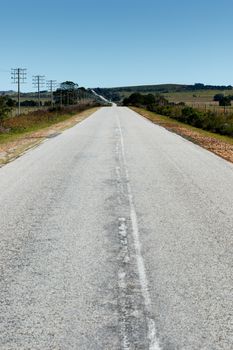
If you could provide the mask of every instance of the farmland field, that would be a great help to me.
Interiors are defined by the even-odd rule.
[[[218,105],[218,102],[213,101],[214,95],[218,94],[229,95],[233,95],[233,89],[229,88],[225,89],[225,90],[221,87],[215,89],[215,87],[208,88],[203,88],[199,90],[192,86],[172,84],[163,84],[161,85],[150,85],[140,86],[120,87],[101,89],[101,91],[104,97],[106,92],[106,98],[111,98],[111,95],[117,94],[119,98],[119,101],[123,101],[124,98],[129,97],[132,93],[151,94],[161,94],[170,102],[178,103],[183,102],[187,105],[203,111],[210,110],[214,112],[225,113],[229,113],[229,114],[233,112],[233,106],[222,107]]]
[[[201,90],[199,91],[181,92],[177,92],[165,93],[163,94],[165,98],[169,100],[169,102],[180,103],[178,102],[183,102],[187,105],[200,110],[210,110],[215,112],[224,113],[229,113],[233,112],[233,106],[226,106],[225,108],[221,106],[219,106],[218,102],[213,101],[214,94],[215,95],[220,93],[226,95],[233,94],[233,92],[226,90],[220,91],[222,90]]]

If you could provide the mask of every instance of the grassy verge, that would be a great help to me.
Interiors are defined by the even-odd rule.
[[[131,109],[140,114],[154,123],[159,125],[171,131],[176,133],[185,138],[203,147],[229,161],[233,162],[233,138],[227,136],[217,135],[219,134],[209,132],[177,121],[171,118],[157,114],[158,113],[148,111],[142,108],[135,107],[131,107]]]
[[[88,105],[80,105],[80,106],[48,110],[39,110],[26,114],[21,114],[20,116],[8,118],[9,119],[4,120],[0,128],[0,144],[16,138],[20,135],[42,129],[61,122],[67,120],[76,114],[88,109],[96,106],[95,104],[91,105],[87,104]]]
[[[36,122],[33,124],[33,119],[31,115],[30,122],[26,122],[25,116],[16,117],[17,119],[16,123],[19,123],[19,127],[13,127],[6,133],[0,133],[0,166],[5,164],[14,159],[18,157],[30,148],[34,147],[40,143],[44,140],[60,133],[66,129],[71,127],[80,122],[89,116],[96,111],[100,107],[90,107],[89,107],[78,112],[72,111],[68,113],[56,113],[48,118],[43,115],[40,119],[36,118]],[[9,120],[8,123],[9,126]]]

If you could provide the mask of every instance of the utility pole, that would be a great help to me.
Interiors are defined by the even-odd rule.
[[[56,80],[48,80],[47,83],[47,87],[50,92],[51,96],[51,106],[53,106],[53,92],[55,88],[57,85],[57,84]]]
[[[34,88],[37,88],[38,94],[38,105],[40,108],[40,89],[43,85],[44,87],[44,76],[40,75],[36,75],[34,76],[33,77],[33,84]]]
[[[62,89],[60,89],[60,107],[62,107],[63,101],[63,100],[62,97],[63,99],[62,94]]]
[[[20,89],[21,83],[25,83],[27,73],[25,68],[13,68],[15,69],[11,69],[11,78],[13,81],[13,83],[17,84],[18,88],[18,115],[20,115]]]
[[[59,94],[57,94],[57,98],[59,101],[59,106],[62,107],[63,103],[63,93],[62,93],[63,91],[61,87],[61,84],[57,83],[56,86],[58,87],[57,92],[58,90]]]

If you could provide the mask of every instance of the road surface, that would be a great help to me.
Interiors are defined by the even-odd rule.
[[[80,124],[45,142],[16,160],[0,169],[0,264],[1,268],[0,291],[0,350],[66,350],[139,349],[161,350],[231,350],[233,346],[232,250],[233,232],[233,165],[194,144],[151,123],[129,109],[112,106],[101,109]]]

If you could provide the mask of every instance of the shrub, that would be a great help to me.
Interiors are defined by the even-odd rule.
[[[12,107],[8,105],[11,103],[9,103],[9,99],[8,98],[4,96],[0,96],[0,125],[2,126],[4,120],[8,115],[9,113],[12,109]]]
[[[184,123],[209,131],[217,133],[224,135],[233,136],[233,115],[227,116],[224,114],[220,115],[214,112],[208,111],[203,112],[191,107],[186,106],[182,103],[176,104],[168,102],[164,97],[160,95],[155,95],[153,99],[150,95],[142,95],[139,93],[134,93],[128,98],[124,100],[124,104],[127,105],[141,106],[144,107],[150,111],[155,112],[162,115],[170,117]],[[224,97],[221,93],[220,95]],[[215,98],[220,98],[219,96]]]

